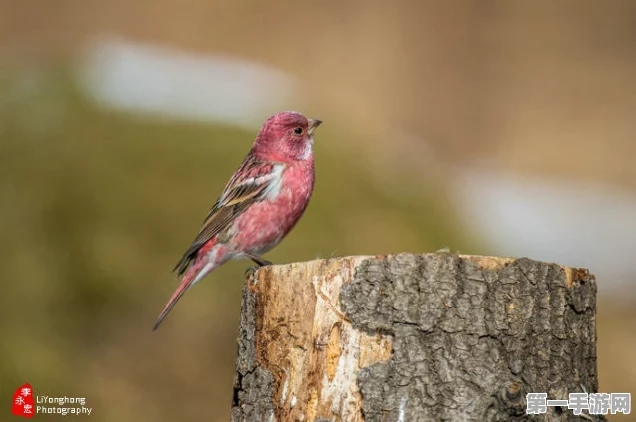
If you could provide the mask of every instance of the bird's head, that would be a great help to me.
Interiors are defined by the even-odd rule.
[[[313,158],[313,132],[322,122],[316,119],[309,119],[297,112],[289,111],[278,113],[269,118],[262,126],[256,138],[253,149],[254,153],[264,159],[273,160],[291,161],[302,160],[309,160]]]

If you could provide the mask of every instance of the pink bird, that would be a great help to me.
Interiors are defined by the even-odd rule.
[[[275,246],[291,231],[306,209],[314,186],[313,132],[322,123],[318,119],[308,119],[298,112],[280,112],[269,118],[262,126],[250,151],[230,180],[206,218],[197,236],[174,269],[182,279],[179,286],[168,302],[155,323],[152,330],[156,330],[166,316],[186,291],[212,271],[231,259],[251,259],[260,266],[272,264],[260,256]]]

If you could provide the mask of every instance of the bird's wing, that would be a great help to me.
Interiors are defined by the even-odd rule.
[[[222,194],[205,219],[199,232],[192,244],[177,264],[174,269],[179,275],[183,274],[200,249],[211,239],[216,235],[231,225],[234,220],[251,205],[261,200],[267,193],[268,189],[280,174],[276,169],[276,164],[264,162],[248,155],[226,186]]]

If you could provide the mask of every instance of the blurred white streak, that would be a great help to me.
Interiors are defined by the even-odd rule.
[[[229,56],[195,54],[172,48],[132,42],[115,38],[104,38],[90,45],[80,64],[80,83],[89,96],[105,106],[129,112],[153,113],[177,119],[201,121],[220,122],[248,128],[258,127],[267,116],[283,109],[287,109],[294,90],[294,79],[289,75],[260,63]]]
[[[460,174],[457,185],[459,196],[459,208],[467,220],[484,240],[496,248],[497,253],[509,256],[525,256],[535,259],[588,269],[596,275],[600,294],[617,294],[619,287],[621,296],[636,296],[636,289],[630,288],[636,280],[636,196],[613,186],[568,183],[556,180],[543,180],[473,169]]]

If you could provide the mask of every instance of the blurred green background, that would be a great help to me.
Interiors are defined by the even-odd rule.
[[[325,122],[316,133],[317,182],[312,202],[298,226],[267,258],[278,263],[346,255],[431,252],[444,247],[464,253],[510,255],[525,254],[523,235],[510,251],[484,234],[458,197],[455,174],[476,165],[507,177],[576,182],[584,187],[604,183],[636,199],[636,171],[633,165],[636,99],[636,3],[624,2],[349,2],[182,2],[64,1],[57,4],[0,0],[0,231],[3,286],[0,296],[0,392],[9,415],[9,399],[17,387],[28,381],[38,394],[86,397],[95,421],[229,420],[240,298],[247,261],[231,262],[213,273],[188,293],[156,333],[149,329],[177,284],[170,271],[196,233],[203,218],[250,147],[260,122],[279,110],[295,109]],[[596,273],[595,261],[582,258],[560,264],[589,267],[599,282],[598,322],[600,391],[636,393],[636,298],[632,292],[636,271]],[[201,74],[214,73],[212,83],[231,87],[232,73],[223,77],[195,59],[238,58],[244,66],[257,62],[286,75],[268,91],[214,88],[206,100],[216,104],[201,116],[189,117],[180,110],[209,107],[205,103],[170,101],[170,92],[179,95],[183,63],[175,51],[188,57]],[[152,65],[128,80],[125,63],[143,63],[146,45],[175,63],[176,78],[155,79],[164,69]],[[612,230],[603,228],[613,202],[595,212],[596,220],[585,220],[572,231],[600,233],[590,243],[612,241]],[[103,39],[125,52],[94,61]],[[631,237],[623,243],[607,243],[603,250],[636,253]],[[231,119],[216,111],[232,107],[238,110]],[[547,243],[544,255],[530,257],[554,261]],[[628,218],[623,229],[630,234],[636,220]],[[123,100],[128,92],[149,97]],[[571,207],[572,220],[585,210]],[[571,244],[572,256],[577,256],[577,241]],[[162,103],[161,111],[146,105]],[[167,92],[165,81],[175,81]]]

